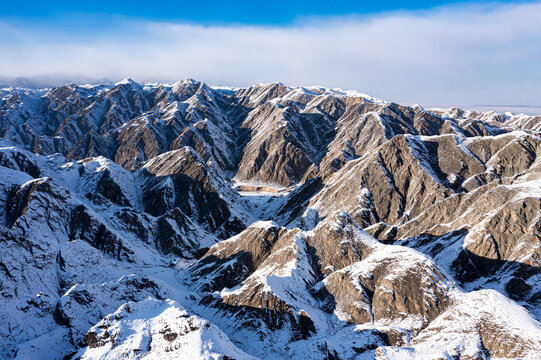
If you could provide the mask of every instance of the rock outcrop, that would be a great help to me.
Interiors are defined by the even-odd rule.
[[[290,87],[275,82],[239,89],[215,88],[191,79],[170,85],[139,84],[129,79],[113,84],[90,86],[65,85],[51,89],[0,89],[0,245],[0,358],[101,359],[139,358],[268,359],[438,359],[539,358],[541,346],[541,130],[539,116],[486,113],[455,108],[435,109],[389,103],[364,94],[314,87]]]

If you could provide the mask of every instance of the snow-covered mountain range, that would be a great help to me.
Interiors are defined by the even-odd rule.
[[[0,358],[35,359],[434,359],[541,359],[541,117],[399,105],[356,92],[314,87],[289,87],[277,82],[237,89],[214,87],[190,79],[172,84],[139,84],[129,79],[110,85],[67,85],[50,89],[5,88],[0,93]]]

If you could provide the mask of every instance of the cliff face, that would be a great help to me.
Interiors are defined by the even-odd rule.
[[[280,84],[258,84],[246,89],[218,89],[190,79],[170,85],[141,85],[129,80],[113,85],[87,86],[68,85],[48,90],[0,89],[0,287],[0,357],[9,358],[208,358],[421,359],[539,358],[541,343],[541,139],[539,117],[512,116],[455,109],[426,109],[385,102],[364,95],[321,88],[293,88]]]

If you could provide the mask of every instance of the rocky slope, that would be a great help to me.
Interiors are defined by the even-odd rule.
[[[181,359],[277,359],[298,358],[331,359],[478,359],[501,358],[540,359],[541,351],[541,117],[405,106],[338,89],[289,87],[282,84],[259,84],[243,89],[217,88],[190,79],[173,84],[140,84],[128,79],[116,84],[91,86],[68,85],[44,90],[0,89],[0,319],[0,357],[24,359]]]

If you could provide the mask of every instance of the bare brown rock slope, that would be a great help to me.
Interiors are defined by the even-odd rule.
[[[177,356],[285,359],[307,357],[317,359],[473,359],[506,358],[537,359],[541,356],[541,128],[539,117],[469,111],[457,108],[433,109],[391,103],[353,92],[313,87],[290,87],[276,82],[237,89],[212,87],[191,79],[171,84],[140,84],[128,79],[118,83],[93,86],[67,85],[47,90],[0,89],[0,323],[0,358],[125,358]]]

